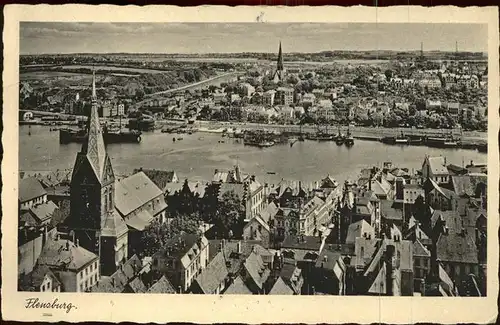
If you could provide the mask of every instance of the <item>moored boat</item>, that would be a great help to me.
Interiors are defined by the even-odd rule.
[[[349,127],[347,133],[345,140],[344,139],[344,144],[348,147],[350,147],[354,145],[354,138],[350,131]]]
[[[477,149],[478,151],[483,153],[487,153],[488,146],[487,143],[485,143],[477,145]]]
[[[259,147],[263,148],[272,147],[275,143],[272,141],[263,141],[258,144]]]
[[[135,130],[127,131],[120,130],[110,131],[104,128],[103,137],[105,144],[114,143],[137,143],[141,142],[141,132]],[[59,130],[59,140],[60,144],[77,143],[83,143],[87,137],[87,133],[85,129],[75,129],[65,128]]]

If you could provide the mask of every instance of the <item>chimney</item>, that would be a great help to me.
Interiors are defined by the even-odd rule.
[[[66,240],[66,250],[69,251],[69,246],[70,248],[69,242],[70,241]]]
[[[79,239],[76,239],[76,246],[79,247]]]
[[[324,262],[328,262],[328,257],[326,254],[324,257]]]
[[[242,248],[241,241],[238,241],[237,246],[237,252],[238,254],[242,254]]]

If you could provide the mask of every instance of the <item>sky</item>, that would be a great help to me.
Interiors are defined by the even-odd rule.
[[[398,51],[419,50],[422,41],[425,51],[435,50],[454,51],[456,41],[461,51],[487,52],[487,25],[473,24],[461,24],[343,23],[209,23],[89,23],[67,22],[20,22],[20,54],[108,53],[181,53],[185,54],[200,53],[277,52],[279,40],[283,43],[283,52],[316,52],[328,50],[394,50]]]

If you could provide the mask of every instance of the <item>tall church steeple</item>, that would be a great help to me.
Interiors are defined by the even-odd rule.
[[[82,147],[82,153],[85,153],[99,181],[102,181],[104,171],[105,161],[107,156],[100,124],[98,112],[96,91],[95,82],[95,71],[93,71],[91,109],[87,124],[88,136],[87,141],[85,141]]]
[[[280,40],[279,49],[277,63],[277,68],[274,74],[273,79],[274,82],[277,83],[284,80],[284,76],[285,70],[284,72],[283,58],[282,47],[281,42]]]
[[[77,155],[73,170],[70,188],[70,215],[65,222],[67,227],[74,232],[82,247],[100,255],[101,275],[112,274],[122,259],[127,257],[127,227],[123,219],[114,208],[115,190],[115,178],[110,158],[107,154],[99,119],[95,81],[95,72],[94,70],[92,84],[92,103],[87,123],[87,137],[82,145],[81,150]]]
[[[280,40],[279,48],[277,64],[277,70],[281,71],[281,70],[285,69],[283,67],[283,58],[281,42]]]

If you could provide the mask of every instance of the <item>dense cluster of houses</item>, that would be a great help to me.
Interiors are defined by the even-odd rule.
[[[378,68],[368,68],[349,64],[345,67],[325,68],[308,68],[291,66],[284,67],[281,43],[276,67],[256,64],[245,64],[243,74],[236,75],[225,84],[192,90],[180,91],[164,96],[153,96],[145,100],[137,99],[137,93],[141,91],[138,83],[133,80],[125,84],[119,92],[111,88],[103,90],[103,98],[99,103],[99,115],[107,117],[126,116],[137,109],[160,118],[192,118],[220,120],[234,120],[265,123],[297,123],[304,115],[321,122],[332,121],[362,120],[374,113],[386,116],[395,111],[406,116],[450,116],[456,123],[474,118],[480,121],[486,117],[487,97],[487,69],[472,63],[454,61],[442,62],[439,67],[427,68],[415,65],[415,61],[401,62],[388,74]],[[55,107],[70,114],[84,114],[89,103],[81,100],[79,93],[59,89],[49,91],[46,102],[38,104],[47,109]],[[20,99],[24,100],[34,96],[33,86],[23,81],[20,88]],[[477,94],[467,99],[457,95],[465,90],[473,91]],[[439,90],[444,90],[458,96],[444,96]],[[417,103],[423,98],[425,105]]]
[[[382,166],[363,169],[357,180],[339,184],[330,176],[312,184],[283,180],[275,184],[261,184],[254,176],[243,173],[238,166],[226,171],[216,169],[212,181],[189,183],[189,188],[198,198],[203,196],[208,185],[218,184],[220,193],[235,191],[245,202],[245,226],[241,237],[221,239],[214,236],[208,224],[197,234],[183,232],[173,237],[157,252],[150,256],[138,256],[134,250],[141,233],[153,220],[169,222],[165,213],[168,197],[181,190],[183,184],[175,172],[139,169],[131,176],[115,181],[114,208],[100,236],[108,232],[115,240],[113,244],[114,263],[107,265],[99,255],[83,247],[74,233],[61,231],[63,221],[54,214],[65,199],[53,189],[70,188],[67,172],[56,174],[24,173],[20,181],[19,268],[20,290],[95,292],[231,294],[275,294],[284,295],[319,294],[342,295],[425,295],[438,296],[485,295],[487,171],[486,165],[472,162],[464,167],[446,163],[446,157],[425,157],[421,169],[415,172],[386,163]]]
[[[203,118],[232,119],[270,123],[295,123],[305,114],[316,120],[320,119],[331,121],[353,120],[377,112],[383,115],[387,115],[396,108],[405,112],[409,115],[418,115],[427,116],[433,114],[450,116],[457,122],[462,118],[466,119],[473,116],[479,120],[485,118],[486,106],[487,70],[481,71],[477,66],[470,66],[466,63],[449,62],[442,64],[439,69],[422,69],[414,67],[405,67],[399,75],[388,75],[376,69],[370,72],[362,71],[357,72],[355,67],[349,66],[343,70],[331,72],[330,74],[340,73],[348,76],[338,81],[334,76],[301,68],[285,70],[281,64],[281,69],[274,70],[264,67],[255,66],[248,70],[246,75],[240,76],[226,87],[213,87],[178,96],[185,99],[184,104],[179,104],[179,100],[168,99],[154,100],[147,103],[145,109],[172,116],[199,116]],[[452,100],[441,98],[434,91],[443,89],[456,94],[464,89],[480,91],[483,95],[475,102],[456,98]],[[239,112],[229,117],[220,112],[229,107]],[[418,105],[415,99],[418,95],[424,99],[426,105]],[[410,114],[410,105],[416,107],[417,111]],[[356,81],[361,76],[367,80],[363,83]],[[268,85],[269,79],[277,85]],[[325,86],[325,84],[335,84],[336,86]],[[370,90],[375,90],[375,97]]]

